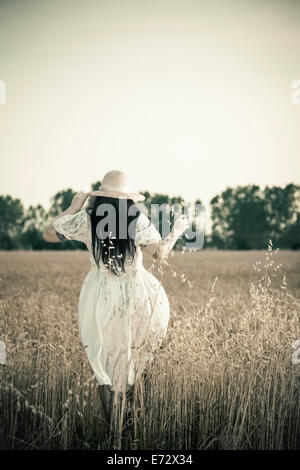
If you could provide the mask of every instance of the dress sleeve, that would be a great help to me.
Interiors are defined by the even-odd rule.
[[[65,239],[70,240],[75,240],[87,244],[87,219],[88,215],[85,210],[81,210],[75,214],[66,214],[53,221],[53,225],[57,233],[58,238],[61,240]]]
[[[147,245],[155,243],[161,241],[161,236],[157,229],[156,229],[154,225],[144,213],[141,213],[137,219],[136,228],[136,233],[135,244],[136,246],[143,245]]]

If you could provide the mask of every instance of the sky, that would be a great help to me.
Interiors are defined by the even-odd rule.
[[[92,183],[102,178],[107,171],[117,169],[126,171],[136,189],[183,196],[188,203],[199,197],[207,207],[210,199],[227,187],[248,184],[284,186],[289,183],[300,184],[300,106],[291,101],[293,82],[300,79],[300,2],[288,0],[214,1],[171,0],[108,1],[46,0],[0,0],[0,80],[5,84],[6,100],[0,107],[0,193],[20,198],[25,206],[41,204],[48,209],[50,199],[57,191],[71,187],[77,191],[89,191]]]

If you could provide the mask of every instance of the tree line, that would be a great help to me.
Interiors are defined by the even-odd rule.
[[[204,237],[204,248],[211,248],[235,250],[265,249],[271,239],[274,247],[296,250],[300,248],[300,186],[289,184],[282,188],[277,186],[261,188],[256,185],[238,186],[234,188],[229,187],[211,199],[210,204],[212,224],[212,232]],[[71,188],[57,192],[51,199],[50,208],[47,212],[42,205],[31,206],[26,210],[21,201],[8,195],[0,195],[0,250],[6,250],[23,249],[28,250],[87,249],[82,243],[74,241],[52,244],[44,241],[42,237],[43,228],[50,220],[69,207],[75,192]],[[144,203],[149,210],[151,204],[168,205],[184,203],[184,199],[180,196],[174,197],[158,193],[152,194],[146,191],[141,193],[146,197]],[[97,181],[91,185],[91,190],[96,190],[101,186],[101,182]],[[187,240],[183,238],[176,243],[176,248],[181,248]],[[201,200],[197,198],[197,203],[201,204]],[[162,236],[161,223],[159,229]],[[195,222],[192,227],[195,231]]]

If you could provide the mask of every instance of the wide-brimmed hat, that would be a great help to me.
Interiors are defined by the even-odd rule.
[[[102,180],[101,187],[98,189],[100,190],[92,191],[88,194],[91,196],[103,196],[121,199],[131,199],[136,202],[145,200],[145,198],[143,195],[135,191],[129,184],[129,179],[126,173],[118,170],[112,170],[105,174]]]

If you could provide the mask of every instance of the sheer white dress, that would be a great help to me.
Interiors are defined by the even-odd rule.
[[[91,224],[89,215],[84,209],[73,215],[64,215],[53,222],[56,231],[69,240],[77,240],[82,242],[88,247],[91,267],[83,282],[80,294],[78,308],[78,320],[81,340],[94,374],[99,385],[109,384],[110,390],[119,391],[126,391],[144,370],[147,364],[153,360],[153,353],[166,335],[169,320],[170,310],[168,299],[165,290],[155,276],[145,269],[143,265],[143,256],[140,246],[154,243],[161,240],[161,236],[145,214],[141,213],[137,219],[135,244],[137,248],[134,262],[127,258],[125,262],[125,272],[120,277],[109,271],[101,262],[99,269],[95,263],[91,246]]]

